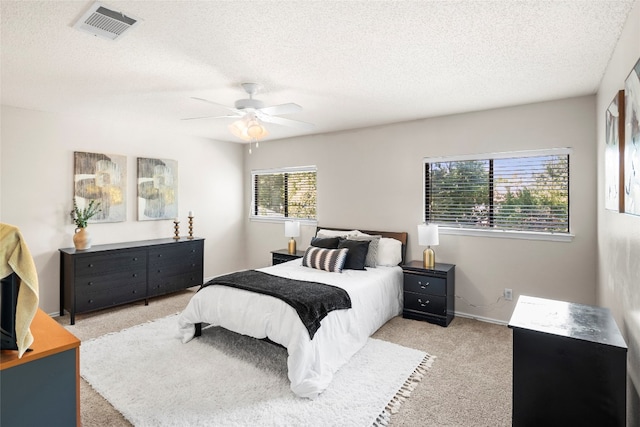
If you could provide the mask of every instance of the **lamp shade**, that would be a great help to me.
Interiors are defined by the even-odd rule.
[[[418,224],[418,238],[420,246],[434,246],[439,244],[438,224]]]
[[[300,234],[300,222],[298,221],[286,221],[285,224],[285,236],[288,237],[298,237]]]

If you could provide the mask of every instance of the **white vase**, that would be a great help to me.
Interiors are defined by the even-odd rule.
[[[85,227],[79,227],[75,229],[75,233],[73,237],[73,240],[76,250],[85,250],[91,248],[91,237],[89,233]]]

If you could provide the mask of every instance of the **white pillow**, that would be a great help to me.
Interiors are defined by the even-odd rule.
[[[398,239],[388,238],[382,237],[379,241],[378,247],[377,258],[376,264],[380,266],[395,266],[399,264],[402,260],[402,244]]]
[[[321,229],[316,232],[316,237],[341,237],[345,238],[356,231],[357,230],[349,231],[335,230],[325,229]]]

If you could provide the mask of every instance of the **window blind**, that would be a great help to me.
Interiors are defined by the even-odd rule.
[[[253,192],[252,209],[252,217],[280,218],[316,219],[316,166],[308,167],[252,171]]]
[[[569,233],[569,152],[563,149],[535,154],[490,155],[483,158],[445,159],[425,159],[425,221],[440,224],[447,227],[553,233]]]

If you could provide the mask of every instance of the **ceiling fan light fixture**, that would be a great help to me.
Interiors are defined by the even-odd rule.
[[[251,139],[258,140],[268,135],[268,130],[256,119],[251,119],[247,125],[246,133]]]
[[[258,119],[254,118],[250,118],[249,120],[241,119],[234,122],[228,127],[232,134],[237,137],[246,141],[257,141],[269,135],[266,128],[262,125]]]
[[[241,139],[245,140],[249,140],[249,138],[247,134],[246,133],[246,125],[243,119],[234,122],[228,126],[229,129],[233,135]]]

